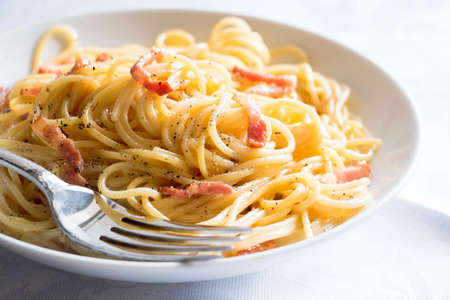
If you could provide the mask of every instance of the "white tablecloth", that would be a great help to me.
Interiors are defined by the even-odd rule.
[[[176,0],[153,1],[135,0],[119,1],[101,0],[79,1],[33,0],[0,0],[0,33],[24,25],[91,12],[143,8],[185,8],[218,10],[269,18],[297,25],[333,38],[361,52],[377,62],[403,85],[417,103],[422,119],[422,151],[416,170],[399,196],[408,200],[396,200],[359,226],[327,244],[320,252],[312,253],[308,264],[291,261],[260,273],[230,279],[204,283],[160,285],[123,283],[92,279],[46,268],[0,249],[0,299],[121,299],[378,299],[441,299],[450,297],[449,275],[450,271],[450,222],[448,218],[415,205],[411,201],[432,207],[450,215],[450,162],[448,155],[450,148],[450,94],[449,90],[450,66],[449,60],[450,38],[450,0],[421,1],[417,0],[392,1],[388,0],[360,1],[329,0],[319,1],[303,1],[265,0],[251,1],[235,0],[219,1],[195,0],[186,1]]]

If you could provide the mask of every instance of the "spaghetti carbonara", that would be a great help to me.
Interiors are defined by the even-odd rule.
[[[234,255],[251,253],[313,237],[347,220],[370,202],[368,190],[370,170],[369,163],[381,141],[371,136],[360,120],[349,113],[346,103],[350,95],[350,88],[314,71],[300,48],[289,45],[269,50],[260,34],[255,32],[240,18],[226,17],[213,27],[209,42],[197,42],[191,34],[181,29],[169,30],[158,35],[154,46],[126,45],[114,49],[84,48],[76,46],[76,34],[67,27],[55,27],[43,35],[36,50],[32,73],[19,81],[11,88],[0,87],[0,148],[7,149],[36,162],[70,183],[89,186],[139,214],[190,223],[253,227],[252,232],[235,245]],[[0,167],[0,228],[4,233],[50,248],[69,250],[73,248],[57,229],[43,195],[31,183],[12,171]],[[58,38],[65,42],[65,49],[50,61],[42,62],[41,58],[47,39]],[[280,55],[288,55],[297,59],[297,63],[271,64],[271,60]]]

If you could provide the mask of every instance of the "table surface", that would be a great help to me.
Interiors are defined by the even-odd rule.
[[[0,33],[22,26],[85,13],[126,9],[149,8],[183,8],[216,10],[268,18],[296,25],[334,39],[360,52],[379,64],[395,78],[406,90],[417,105],[421,119],[421,150],[415,171],[401,192],[400,197],[434,208],[446,214],[450,214],[450,161],[449,157],[450,145],[450,94],[449,90],[450,66],[449,52],[450,40],[450,0],[419,1],[413,0],[391,1],[387,0],[357,1],[330,0],[326,1],[297,1],[271,0],[246,1],[238,0],[216,1],[197,0],[185,1],[178,0],[150,1],[139,0],[115,1],[104,0],[76,1],[36,0],[32,1],[18,0],[0,0]]]

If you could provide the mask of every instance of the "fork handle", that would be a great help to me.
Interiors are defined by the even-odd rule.
[[[0,165],[1,165],[13,170],[33,182],[49,199],[55,189],[56,189],[67,184],[55,175],[39,165],[27,159],[17,155],[4,149],[0,149]]]

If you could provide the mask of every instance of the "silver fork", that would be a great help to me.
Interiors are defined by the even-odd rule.
[[[68,184],[42,167],[24,158],[0,148],[0,164],[17,172],[33,182],[44,194],[47,198],[55,221],[60,230],[71,240],[91,250],[116,258],[143,261],[178,261],[201,260],[222,257],[221,251],[228,251],[233,249],[232,243],[241,240],[240,234],[250,232],[251,228],[209,226],[184,224],[130,214],[124,207],[97,192],[87,188]],[[101,207],[110,211],[116,222],[106,215]]]

